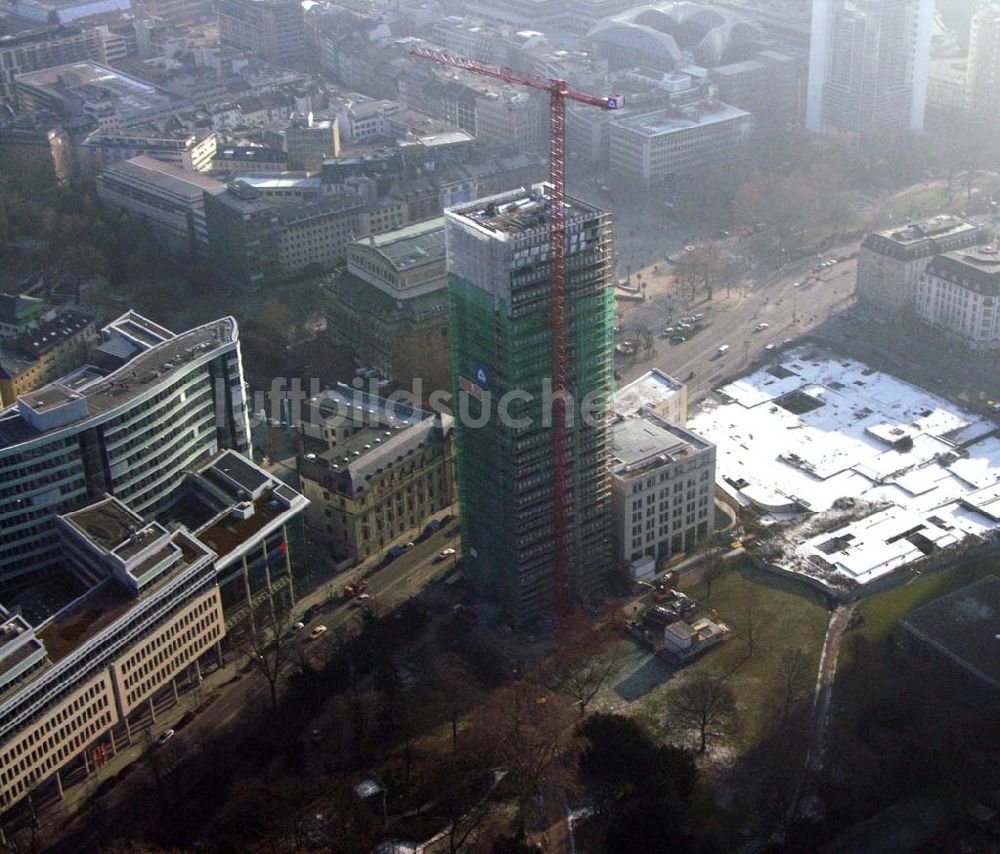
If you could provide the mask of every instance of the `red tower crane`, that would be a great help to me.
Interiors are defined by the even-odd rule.
[[[572,600],[567,531],[567,475],[565,391],[566,387],[565,238],[565,108],[567,99],[606,110],[618,109],[624,104],[621,96],[596,97],[573,89],[564,80],[538,78],[519,74],[508,68],[452,56],[444,52],[418,46],[411,49],[412,55],[478,75],[547,92],[550,99],[550,206],[549,237],[551,249],[551,303],[553,404],[552,421],[554,460],[553,522],[554,532],[556,593],[559,614],[565,616],[571,608]]]

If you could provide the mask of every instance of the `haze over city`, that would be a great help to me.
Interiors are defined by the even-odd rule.
[[[724,0],[715,3],[606,0],[0,0],[0,850],[14,852],[303,852],[438,854],[997,851],[1000,847],[1000,7],[996,0]]]

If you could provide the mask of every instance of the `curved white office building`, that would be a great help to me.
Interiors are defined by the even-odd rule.
[[[110,494],[143,515],[157,512],[186,471],[225,448],[248,451],[249,435],[237,323],[229,316],[177,335],[130,311],[104,329],[98,360],[119,366],[108,372],[87,366],[55,383],[19,398],[16,404],[0,412],[0,586],[9,587],[31,580],[58,562],[58,547],[53,517]]]

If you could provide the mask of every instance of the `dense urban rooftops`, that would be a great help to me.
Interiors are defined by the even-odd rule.
[[[125,121],[139,121],[164,112],[183,109],[190,106],[188,102],[149,83],[110,67],[88,60],[19,74],[17,83],[48,91],[64,99],[82,99],[83,103],[92,102],[96,104],[110,102]]]

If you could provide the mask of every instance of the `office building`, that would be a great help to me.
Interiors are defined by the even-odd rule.
[[[208,237],[204,206],[205,194],[216,195],[225,192],[225,185],[197,172],[185,171],[149,157],[142,156],[112,164],[96,178],[97,193],[103,204],[112,209],[127,213],[147,222],[157,242],[170,252],[179,255],[205,254],[208,250]]]
[[[89,59],[98,59],[98,50],[92,33],[89,29],[78,26],[41,26],[24,31],[0,32],[0,103],[13,103],[15,96],[14,82],[17,74]]]
[[[964,106],[974,120],[995,127],[1000,123],[1000,3],[995,2],[983,2],[974,10],[969,37],[969,46],[964,89]]]
[[[711,443],[655,414],[651,408],[645,407],[638,412],[618,417],[612,428],[612,497],[617,556],[623,562],[637,562],[644,558],[665,559],[692,550],[706,541],[714,526],[715,448]]]
[[[516,624],[554,615],[556,595],[553,495],[553,439],[550,406],[553,348],[551,320],[548,186],[540,184],[451,208],[445,213],[452,373],[454,382],[459,486],[466,574],[477,589],[496,598]],[[571,593],[583,601],[599,595],[611,559],[608,407],[612,381],[611,235],[608,214],[575,198],[566,200],[566,387],[573,400],[567,404],[566,460],[567,532]],[[518,391],[513,401],[503,396]]]
[[[277,67],[297,67],[305,64],[305,18],[301,3],[296,0],[220,0],[218,7],[219,36],[221,43],[262,59]]]
[[[251,620],[271,601],[283,607],[297,601],[295,573],[312,570],[306,562],[304,528],[308,499],[239,453],[228,449],[187,475],[170,496],[165,508],[155,516],[166,528],[177,529],[182,527],[216,556],[214,562],[225,621],[227,628],[245,619]]]
[[[616,416],[628,417],[646,409],[661,418],[674,424],[685,424],[688,419],[688,390],[685,384],[658,369],[652,369],[633,381],[617,389],[612,399],[611,409]]]
[[[906,312],[913,312],[916,302],[917,284],[924,269],[936,255],[954,250],[971,247],[984,241],[986,233],[973,223],[950,214],[943,214],[906,225],[870,233],[863,240],[859,254],[857,272],[857,299],[866,309],[893,316]]]
[[[80,173],[85,176],[95,175],[112,163],[141,156],[147,156],[187,171],[206,172],[215,168],[213,161],[217,148],[217,136],[209,129],[172,128],[173,120],[138,123],[123,131],[110,131],[96,130],[86,136],[76,144],[77,161]]]
[[[341,192],[297,202],[287,199],[274,199],[245,182],[238,180],[231,183],[223,194],[205,196],[205,207],[211,253],[226,273],[239,281],[254,283],[269,281],[293,274],[313,265],[329,269],[343,261],[347,245],[360,236],[390,231],[407,224],[407,203],[390,197],[369,203],[357,196]]]
[[[708,79],[716,85],[718,100],[750,112],[756,125],[783,125],[798,119],[799,101],[800,60],[790,55],[770,50],[764,50],[755,54],[753,59],[724,64],[708,70]]]
[[[920,275],[916,290],[916,313],[922,319],[946,331],[971,347],[979,349],[994,349],[1000,346],[1000,250],[993,246],[980,246],[944,253],[933,258]]]
[[[43,24],[69,24],[84,18],[98,16],[115,12],[126,11],[131,8],[130,0],[14,0],[12,7],[13,12],[17,17]]]
[[[672,106],[664,109],[612,121],[609,126],[610,172],[624,181],[641,186],[661,183],[674,178],[695,174],[739,155],[752,127],[752,116],[747,112],[711,98],[682,106]]]
[[[98,339],[92,318],[73,310],[64,310],[38,326],[0,344],[0,408],[12,406],[20,396],[35,390],[75,368],[86,358],[90,349]]]
[[[15,94],[20,106],[30,112],[46,112],[69,121],[95,123],[103,132],[117,132],[128,127],[166,117],[191,108],[190,103],[131,75],[93,61],[84,61],[18,74],[15,83]]]
[[[438,217],[353,242],[346,247],[347,269],[324,286],[328,301],[327,328],[352,347],[356,358],[363,365],[372,367],[405,389],[412,389],[417,379],[422,383],[425,397],[435,390],[450,388],[450,374],[447,307],[448,299],[445,254],[444,219]]]
[[[52,539],[74,568],[96,579],[85,587],[87,592],[34,624],[12,611],[0,609],[0,691],[0,804],[6,809],[52,777],[62,794],[62,772],[71,767],[89,770],[139,735],[130,731],[129,718],[145,703],[155,715],[154,694],[169,686],[224,636],[224,624],[212,552],[187,533],[142,525],[142,520],[112,498],[59,518],[59,536]]]
[[[315,119],[310,112],[308,118],[295,118],[285,131],[285,147],[288,159],[286,167],[290,170],[302,170],[315,175],[321,170],[324,158],[340,156],[340,140],[337,119]]]
[[[227,146],[217,147],[212,158],[211,170],[218,172],[232,172],[237,174],[270,173],[282,172],[288,170],[288,155],[283,151],[262,146]]]
[[[330,556],[336,560],[357,562],[384,552],[398,537],[416,535],[433,514],[448,509],[455,501],[453,421],[449,415],[437,415],[341,385],[308,402],[301,428],[308,451],[299,458],[299,472],[303,493],[310,503],[306,516],[313,533],[324,542]]]
[[[301,549],[304,497],[234,451],[226,451],[187,476],[171,496],[167,510],[154,520],[136,513],[119,499],[106,495],[81,508],[52,517],[59,561],[56,585],[44,582],[11,598],[23,614],[0,605],[0,808],[7,808],[35,788],[53,780],[59,794],[82,765],[85,779],[121,748],[141,739],[130,722],[148,710],[155,725],[158,701],[200,682],[201,659],[221,656],[225,632],[234,625],[295,601],[291,551]]]
[[[176,334],[130,311],[104,328],[94,356],[94,366],[86,366],[56,382],[17,398],[17,404],[0,411],[0,585],[22,583],[52,568],[58,557],[51,519],[110,493],[140,515],[157,512],[188,470],[225,448],[246,451],[250,443],[237,322],[228,317]],[[95,365],[119,366],[106,373]]]
[[[861,136],[883,136],[922,130],[926,101],[934,7],[933,0],[813,0],[806,121],[807,129],[817,133],[846,132]]]

